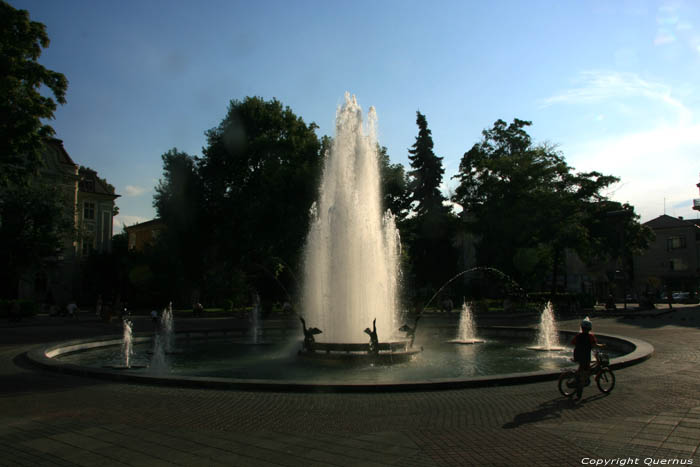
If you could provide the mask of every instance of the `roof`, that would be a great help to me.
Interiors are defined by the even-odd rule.
[[[49,138],[47,142],[50,145],[54,146],[55,149],[57,149],[58,161],[61,163],[71,165],[77,167],[78,165],[74,162],[65,149],[63,145],[63,140],[55,138]]]
[[[694,224],[690,221],[689,221],[670,216],[664,214],[643,224],[653,229],[675,228],[682,227],[686,228]]]
[[[161,219],[157,218],[148,221],[136,224],[129,226],[124,226],[124,230],[128,232],[128,231],[132,229],[136,230],[137,229],[141,229],[159,227],[165,227],[165,225]]]

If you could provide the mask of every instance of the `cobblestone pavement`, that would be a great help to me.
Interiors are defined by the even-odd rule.
[[[700,464],[700,306],[651,318],[594,318],[595,331],[641,338],[655,346],[655,355],[646,362],[616,371],[617,383],[614,391],[606,397],[590,386],[579,404],[559,396],[555,382],[443,391],[356,394],[247,392],[132,385],[40,371],[27,363],[21,354],[40,343],[106,333],[101,324],[85,322],[58,322],[0,326],[0,465],[15,466],[108,466],[213,465],[252,466],[555,466],[582,465],[599,460],[616,461],[612,465],[654,465]],[[574,330],[579,320],[564,321],[559,327]]]

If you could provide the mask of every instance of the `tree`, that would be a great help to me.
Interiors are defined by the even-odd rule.
[[[206,227],[211,229],[214,260],[218,263],[217,269],[229,277],[239,277],[241,271],[248,275],[258,290],[268,286],[268,295],[281,292],[286,296],[289,284],[282,286],[282,275],[288,280],[296,267],[308,228],[309,208],[316,197],[321,159],[321,144],[315,133],[315,123],[308,124],[277,100],[266,101],[258,97],[249,97],[242,101],[231,101],[227,114],[220,124],[207,132],[207,145],[197,166],[203,189],[203,205],[206,210]]]
[[[44,24],[30,20],[27,10],[17,10],[4,1],[0,1],[0,186],[5,186],[11,182],[15,183],[26,178],[40,167],[44,140],[54,134],[53,128],[41,120],[53,118],[57,103],[64,104],[68,81],[63,74],[47,69],[37,62],[43,48],[48,47],[50,42]],[[53,94],[56,100],[41,95],[39,91],[42,85],[48,88]]]
[[[197,158],[173,148],[162,155],[163,167],[163,177],[156,186],[153,204],[158,216],[166,227],[159,237],[156,251],[149,252],[161,258],[156,262],[166,264],[164,271],[171,285],[181,292],[177,299],[189,301],[193,293],[197,292],[203,283],[204,275],[204,256],[210,235],[204,221],[206,209],[203,198],[202,182],[199,175]]]
[[[600,225],[606,213],[619,207],[601,192],[619,179],[596,172],[575,173],[555,147],[547,144],[535,145],[525,130],[532,122],[515,119],[512,124],[497,119],[492,129],[482,131],[483,139],[465,153],[461,161],[459,173],[455,176],[459,181],[453,200],[464,208],[464,228],[481,238],[477,250],[477,264],[498,268],[530,287],[541,285],[546,276],[550,277],[552,289],[556,286],[558,273],[567,248],[576,251],[582,259],[590,262],[613,254],[613,243],[606,242],[607,230]],[[631,238],[636,235],[635,247],[644,247],[644,229],[640,227],[632,207],[627,206],[631,215],[627,217]]]
[[[3,197],[0,201],[0,276],[0,297],[15,298],[17,294],[20,280],[26,279],[25,274],[38,268],[45,262],[55,259],[62,254],[61,249],[63,237],[73,231],[72,216],[67,215],[65,206],[72,206],[65,198],[61,190],[38,179],[34,179],[25,184],[12,184],[2,190]]]
[[[444,170],[441,157],[436,156],[433,151],[433,141],[425,116],[418,111],[416,120],[419,130],[416,140],[409,152],[410,164],[413,170],[409,171],[409,201],[412,205],[414,215],[403,223],[402,238],[405,238],[411,260],[410,266],[414,289],[419,290],[417,299],[423,300],[456,272],[457,256],[454,246],[455,218],[445,204],[446,199],[440,190]]]
[[[48,47],[49,41],[45,25],[30,20],[27,10],[18,10],[0,0],[0,264],[2,264],[0,293],[6,297],[16,297],[19,280],[28,272],[38,268],[47,259],[58,256],[64,236],[72,231],[72,216],[67,216],[65,210],[66,202],[60,190],[38,176],[46,141],[55,131],[41,120],[53,118],[57,103],[50,97],[42,96],[39,91],[42,85],[50,90],[58,103],[64,104],[68,80],[61,74],[47,69],[37,62],[43,48]]]
[[[443,204],[446,199],[442,194],[439,189],[444,171],[442,164],[442,158],[435,155],[433,151],[433,143],[431,132],[428,128],[426,116],[417,111],[417,123],[419,132],[415,142],[409,152],[409,158],[412,169],[409,173],[410,180],[409,184],[410,196],[411,201],[418,216],[441,217],[447,210]]]
[[[396,217],[397,223],[401,224],[409,212],[408,187],[408,182],[403,165],[399,163],[395,164],[391,164],[389,155],[387,153],[387,148],[382,146],[378,146],[377,150],[381,181],[381,187],[383,199],[383,208],[391,210],[392,214]]]

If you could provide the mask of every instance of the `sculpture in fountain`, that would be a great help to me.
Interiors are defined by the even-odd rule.
[[[307,328],[304,318],[300,317],[300,320],[302,324],[302,328],[304,335],[304,341],[303,346],[305,351],[312,352],[316,351],[314,350],[315,339],[314,335],[321,334],[322,332],[321,330],[315,327],[311,328]]]

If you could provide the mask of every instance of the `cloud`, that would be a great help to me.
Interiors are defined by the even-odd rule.
[[[114,217],[113,224],[113,230],[115,234],[122,232],[124,227],[129,226],[150,220],[152,220],[141,216],[135,216],[123,214],[120,214]]]
[[[143,187],[130,185],[126,185],[125,190],[125,194],[126,196],[135,197],[139,196],[147,191],[147,189]]]
[[[662,29],[658,31],[656,36],[654,40],[654,45],[664,45],[672,43],[676,40],[674,35],[669,31]]]
[[[613,101],[632,98],[644,98],[654,102],[662,103],[675,111],[680,121],[686,123],[692,120],[692,113],[680,100],[673,96],[671,88],[664,84],[643,79],[636,74],[610,71],[586,71],[580,73],[576,81],[580,83],[579,86],[542,100],[541,105],[545,107],[557,104],[583,104],[604,101]]]
[[[621,182],[612,190],[610,197],[621,202],[628,202],[634,206],[642,221],[646,221],[663,214],[665,208],[668,215],[696,218],[696,213],[691,209],[693,197],[698,197],[697,189],[699,164],[697,156],[700,152],[700,124],[671,127],[661,127],[646,131],[635,132],[587,143],[570,152],[568,158],[578,171],[595,170],[621,178]]]

